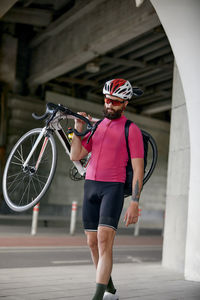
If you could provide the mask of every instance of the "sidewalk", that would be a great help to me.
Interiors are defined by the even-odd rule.
[[[0,269],[0,298],[7,300],[43,300],[52,299],[91,300],[95,287],[95,271],[93,265],[69,265],[64,266],[6,269]],[[113,278],[121,300],[135,299],[142,300],[200,300],[200,283],[185,281],[182,274],[168,270],[162,267],[160,263],[143,263],[131,262],[133,263],[114,264],[113,271]],[[59,228],[48,228],[40,230],[37,236],[31,237],[29,227],[17,226],[0,225],[0,247],[6,248],[15,247],[44,247],[49,246],[53,247],[64,246],[86,246],[86,239],[84,234],[79,232],[75,236],[71,236],[67,233]],[[134,237],[131,235],[123,235],[119,234],[116,238],[115,245],[162,245],[162,237],[158,236],[144,236]]]
[[[74,266],[53,267],[39,268],[9,269],[4,269],[0,271],[0,297],[6,300],[43,300],[48,299],[91,300],[94,292],[95,284],[95,273],[93,265],[85,266],[83,265],[79,266]],[[150,264],[137,264],[129,263],[127,264],[115,264],[112,272],[113,280],[117,288],[120,300],[136,299],[141,300],[196,300],[200,299],[200,288],[199,283],[184,281],[183,276],[177,273],[163,269],[158,263]]]

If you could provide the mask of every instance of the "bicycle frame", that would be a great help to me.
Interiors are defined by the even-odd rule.
[[[44,127],[35,142],[31,151],[25,161],[23,165],[23,169],[24,168],[28,165],[29,161],[33,154],[36,148],[40,142],[42,138],[45,134],[48,138],[48,131],[52,132],[56,132],[55,133],[62,145],[66,153],[70,156],[71,145],[69,140],[60,123],[62,120],[69,119],[75,119],[75,117],[66,115],[59,111],[56,114],[55,118],[49,123],[49,125]],[[77,169],[80,175],[82,176],[86,173],[86,168],[84,167],[80,161],[73,161],[73,163]],[[35,167],[36,171],[38,167],[42,158],[44,151],[47,145],[48,139],[45,139],[42,146],[37,162]],[[94,118],[90,121],[95,122],[99,121],[97,120],[99,119]]]
[[[50,128],[53,130],[60,141],[65,150],[66,153],[70,156],[71,145],[67,136],[62,127],[60,123],[60,121],[65,119],[68,117],[65,115],[61,116],[58,116],[59,119],[58,120],[56,116],[54,119],[50,124]],[[80,161],[73,161],[73,162],[79,173],[82,177],[85,174],[86,170],[82,165]],[[62,113],[60,112],[56,113],[59,115]]]

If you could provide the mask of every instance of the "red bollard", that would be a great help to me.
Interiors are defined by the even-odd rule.
[[[71,217],[70,230],[70,234],[73,235],[75,231],[76,223],[77,207],[77,203],[78,202],[74,201],[72,203]]]
[[[39,210],[39,203],[35,205],[33,209],[32,222],[31,235],[36,235],[37,231],[38,218]]]

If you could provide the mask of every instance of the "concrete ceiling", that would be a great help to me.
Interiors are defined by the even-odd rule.
[[[114,78],[126,78],[135,86],[142,88],[144,92],[143,96],[134,100],[129,106],[129,110],[141,114],[149,115],[166,120],[170,119],[173,67],[174,58],[166,35],[153,8],[148,0],[144,1],[138,8],[134,0],[83,0],[12,0],[0,2],[1,32],[11,27],[19,41],[17,71],[18,81],[24,82],[18,92],[24,93],[35,93],[43,98],[46,90],[51,90],[96,102],[102,103],[102,88],[105,81]]]

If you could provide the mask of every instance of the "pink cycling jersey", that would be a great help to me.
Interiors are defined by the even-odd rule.
[[[91,157],[86,173],[86,179],[90,180],[112,182],[125,182],[126,176],[126,167],[128,160],[128,156],[126,144],[125,133],[125,124],[127,119],[125,116],[121,116],[119,119],[111,120],[105,118],[98,126],[96,131],[87,145],[87,141],[88,135],[83,138],[82,143],[83,147],[89,152],[91,152]],[[141,132],[139,128],[132,122],[129,129],[129,146],[130,150],[131,158],[143,158],[144,156],[143,140]]]

